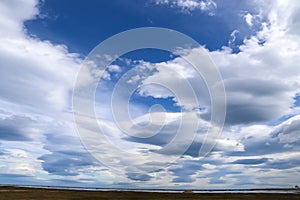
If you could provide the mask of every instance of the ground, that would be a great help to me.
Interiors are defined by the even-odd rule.
[[[251,200],[270,199],[274,200],[281,199],[300,199],[300,194],[206,194],[184,193],[168,193],[146,192],[136,192],[114,191],[93,191],[71,190],[45,189],[32,188],[12,187],[0,187],[0,200],[30,200],[41,199],[46,200],[50,199],[61,200],[80,200],[113,199],[125,200],[126,199],[159,199],[163,200],[176,199],[187,199],[191,200],[196,199],[206,199],[210,200],[214,199],[218,200],[225,199],[236,199]]]

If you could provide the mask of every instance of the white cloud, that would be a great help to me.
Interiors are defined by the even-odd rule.
[[[38,13],[36,6],[38,1],[5,1],[0,4],[1,13],[0,29],[6,31],[1,31],[0,47],[1,71],[0,78],[1,82],[0,86],[1,100],[19,105],[20,109],[23,107],[29,107],[41,113],[48,113],[52,111],[60,111],[68,107],[68,94],[72,89],[73,84],[80,62],[76,54],[70,54],[65,46],[61,45],[54,45],[48,41],[41,41],[38,39],[31,38],[26,35],[23,25],[24,21],[35,17]]]
[[[299,78],[300,74],[297,65],[300,60],[298,55],[300,51],[299,35],[292,35],[289,31],[293,26],[288,17],[286,20],[277,19],[277,13],[286,12],[285,16],[290,14],[286,8],[287,4],[292,13],[296,13],[293,9],[299,9],[295,6],[294,8],[292,3],[282,3],[279,8],[275,2],[269,18],[270,22],[269,26],[263,24],[263,29],[249,39],[245,40],[243,45],[240,48],[241,52],[234,54],[224,51],[215,51],[210,54],[218,67],[219,67],[224,78],[229,106],[229,115],[233,112],[236,117],[242,118],[247,116],[249,117],[257,115],[263,118],[257,121],[274,120],[293,111],[289,108],[294,104],[294,97],[299,91]],[[254,109],[256,113],[251,113]],[[231,105],[235,110],[231,109]],[[289,24],[287,29],[286,24]]]
[[[76,136],[75,132],[71,127],[66,128],[65,124],[69,124],[72,120],[71,115],[69,114],[71,102],[70,101],[70,94],[72,90],[74,81],[81,62],[77,54],[69,53],[67,47],[63,45],[55,45],[48,41],[42,41],[37,38],[32,38],[28,36],[23,24],[26,20],[33,19],[38,15],[38,11],[37,7],[39,2],[34,0],[26,0],[16,1],[0,1],[0,27],[1,31],[0,36],[0,67],[1,71],[0,76],[0,98],[1,122],[0,129],[1,141],[0,145],[3,153],[0,157],[0,173],[5,174],[16,174],[37,177],[42,176],[46,177],[50,175],[42,166],[43,161],[38,158],[43,155],[49,152],[44,145],[47,140],[47,134],[57,128],[53,133],[63,135],[70,133]],[[72,146],[72,141],[67,144]],[[19,135],[19,139],[14,137]],[[70,140],[70,137],[64,140]]]
[[[153,64],[152,65],[156,70],[156,72],[146,77],[142,80],[140,89],[139,90],[139,94],[143,96],[151,96],[155,98],[165,98],[172,97],[176,104],[186,109],[194,109],[199,107],[195,102],[200,101],[201,106],[205,107],[209,101],[208,92],[205,83],[202,78],[190,64],[185,60],[179,57],[171,61]],[[147,62],[143,64],[148,65]],[[198,98],[195,96],[198,95]]]
[[[211,52],[207,51],[221,71],[226,88],[228,105],[227,125],[222,137],[218,139],[218,143],[215,148],[221,155],[228,154],[229,156],[222,158],[207,157],[217,163],[223,163],[223,168],[215,169],[216,171],[224,169],[226,171],[237,159],[246,159],[242,162],[262,162],[258,165],[271,165],[277,160],[274,152],[282,152],[288,150],[286,153],[290,155],[295,151],[294,147],[287,148],[286,144],[297,142],[298,138],[294,136],[298,132],[288,131],[291,135],[280,134],[274,138],[273,132],[278,128],[266,125],[269,122],[273,122],[285,115],[293,113],[294,96],[299,92],[299,71],[296,66],[299,61],[298,52],[300,48],[298,40],[294,41],[295,38],[300,36],[291,35],[286,29],[278,28],[278,25],[273,26],[274,22],[267,26],[265,21],[262,30],[250,38],[244,40],[244,44],[240,48],[241,52],[234,54],[227,49]],[[197,75],[195,71],[191,70],[190,66],[179,57],[170,61],[155,64],[147,63],[140,64],[154,67],[156,72],[144,77],[139,76],[134,78],[141,81],[142,86],[139,91],[140,95],[149,96],[156,98],[165,98],[173,96],[175,101],[179,101],[169,89],[176,88],[176,91],[184,100],[177,104],[183,106],[189,105],[189,98],[193,98],[180,84],[182,80],[188,80],[200,90],[195,93],[202,98],[201,104],[209,108],[209,95],[205,92],[206,88],[204,83],[194,80]],[[235,183],[240,179],[231,175],[227,175],[223,177],[223,180],[216,181],[224,182],[224,186]],[[236,170],[247,170],[248,166],[238,166]],[[159,141],[147,141],[151,144],[157,144]],[[249,173],[245,173],[244,176],[252,175],[257,171]],[[266,159],[259,160],[261,155],[265,155]],[[198,137],[196,142],[201,143],[201,137]],[[140,143],[140,140],[130,140],[134,142]],[[150,83],[160,83],[161,85],[156,85]],[[255,177],[252,182],[258,181]],[[166,86],[167,90],[160,86]],[[265,162],[271,162],[267,164],[262,164]],[[277,141],[281,141],[281,146]],[[170,151],[169,154],[174,153]]]
[[[294,98],[299,91],[300,75],[297,64],[300,60],[299,54],[300,50],[299,36],[294,29],[299,25],[298,21],[296,17],[300,6],[294,2],[269,2],[255,7],[267,9],[263,11],[259,10],[257,15],[247,14],[247,21],[249,25],[260,22],[261,30],[249,38],[244,40],[244,44],[239,47],[241,51],[237,54],[233,54],[227,46],[222,50],[209,52],[207,51],[221,72],[226,89],[228,106],[227,115],[227,123],[232,124],[264,123],[276,120],[283,116],[294,112],[292,108],[294,103]],[[201,78],[193,82],[194,77],[197,77],[194,71],[190,71],[190,67],[181,58],[177,58],[168,62],[153,65],[158,71],[142,81],[145,86],[140,89],[140,94],[146,96],[152,96],[158,98],[174,97],[174,101],[178,100],[170,90],[154,84],[146,85],[152,82],[160,82],[168,88],[178,88],[177,94],[184,98],[182,105],[187,104],[192,97],[185,89],[180,89],[180,80],[185,79],[191,81],[192,85],[197,87],[196,95],[201,97],[200,105],[209,112],[210,100],[205,84]],[[229,43],[231,47],[238,31],[234,30],[231,35],[232,39]],[[264,16],[266,21],[262,21]],[[163,3],[171,3],[167,1]],[[180,76],[176,75],[176,71]]]
[[[19,142],[9,142],[4,151],[4,155],[0,157],[0,173],[3,174],[17,174],[21,175],[34,176],[38,174],[48,174],[43,169],[41,165],[42,161],[38,160],[38,157],[43,153],[47,153],[47,151],[43,149],[43,144],[41,143],[26,143],[26,144]]]
[[[120,67],[117,65],[111,65],[107,67],[109,72],[117,72],[118,73],[122,71]]]
[[[214,181],[222,183],[219,187],[225,187],[231,184],[238,186],[239,181],[247,178],[250,182],[260,185],[269,184],[263,181],[263,177],[268,178],[273,173],[278,173],[278,177],[289,177],[284,180],[291,180],[294,184],[293,174],[296,170],[297,161],[295,154],[298,150],[298,115],[285,122],[280,122],[279,126],[271,126],[266,124],[277,120],[281,117],[294,112],[293,104],[295,95],[299,92],[299,72],[297,63],[299,63],[300,39],[299,34],[295,34],[294,27],[298,22],[293,15],[289,14],[289,10],[296,15],[298,6],[291,6],[290,2],[285,3],[281,2],[280,7],[275,3],[268,17],[269,21],[261,23],[263,29],[249,39],[245,39],[239,53],[233,54],[226,49],[209,53],[220,70],[224,78],[228,101],[228,119],[226,128],[215,149],[219,154],[212,153],[207,159],[216,163],[203,165],[208,170],[214,169],[214,173],[223,173],[222,178]],[[179,88],[180,79],[193,79],[195,75],[179,57],[171,61],[151,65],[157,69],[155,73],[143,79],[142,84],[147,84],[153,82],[162,82],[166,86]],[[153,86],[141,87],[140,94],[157,98],[164,98],[174,95],[169,91]],[[283,12],[294,19],[279,20],[277,14]],[[261,177],[254,176],[259,170],[271,167],[271,172],[264,172]],[[186,99],[190,98],[185,92],[185,90],[178,90]],[[218,175],[211,175],[211,184],[215,186],[213,179]],[[193,177],[199,172],[194,165]],[[292,168],[285,171],[280,171],[281,167]],[[276,180],[279,185],[284,185],[284,181]],[[204,170],[200,173],[207,175],[211,173]],[[187,176],[182,172],[178,172],[178,176]],[[211,164],[216,167],[219,163],[220,167],[210,168]],[[204,99],[208,99],[207,95],[202,94]],[[233,164],[238,161],[245,164]],[[288,162],[296,163],[290,166]],[[186,166],[185,171],[190,170]],[[241,172],[241,175],[234,175]],[[287,158],[283,159],[285,154]]]
[[[217,4],[212,0],[155,0],[155,3],[159,5],[160,4],[164,4],[169,5],[172,7],[178,8],[182,10],[182,11],[189,12],[197,10],[203,11],[209,11],[209,14],[213,16],[213,12],[212,11],[217,8]]]
[[[250,13],[247,13],[244,17],[247,24],[251,27],[253,26],[253,20],[252,22],[253,18],[253,14],[252,16]]]
[[[236,35],[240,32],[237,30],[236,30],[232,31],[232,33],[230,35],[231,38],[230,39],[228,43],[228,45],[231,49],[234,45],[235,40],[236,42]]]
[[[41,110],[61,110],[67,107],[68,105],[67,99],[68,93],[71,89],[79,64],[75,55],[69,54],[63,46],[55,46],[48,42],[44,42],[28,38],[6,38],[2,37],[1,39],[2,49],[0,46],[0,56],[2,61],[0,65],[2,70],[0,91],[2,100],[4,100],[25,106],[29,106]]]
[[[19,1],[5,1],[1,2],[0,9],[0,16],[1,14],[0,23],[1,30],[0,36],[3,37],[20,37],[24,36],[23,33],[24,30],[23,23],[26,20],[34,18],[38,13],[38,10],[36,6],[38,2],[37,0],[23,0]]]

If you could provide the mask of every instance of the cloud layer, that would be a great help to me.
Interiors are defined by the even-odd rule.
[[[211,109],[210,97],[203,79],[199,78],[189,64],[180,57],[171,58],[169,61],[157,63],[138,61],[133,64],[128,60],[129,65],[141,67],[141,73],[127,82],[141,86],[136,95],[140,98],[150,98],[163,101],[168,99],[178,107],[183,108],[181,113],[159,110],[153,119],[165,116],[165,123],[159,134],[145,139],[126,135],[119,130],[113,122],[110,111],[102,108],[110,105],[111,88],[107,84],[102,95],[106,97],[96,104],[99,125],[107,132],[106,137],[121,150],[136,156],[119,158],[122,154],[113,156],[110,151],[100,152],[105,159],[112,159],[111,166],[105,166],[90,155],[82,145],[76,131],[71,112],[71,94],[78,70],[82,61],[78,55],[70,53],[65,45],[56,45],[49,41],[42,41],[38,38],[29,36],[23,22],[39,16],[38,1],[4,1],[0,3],[0,30],[6,30],[0,33],[0,169],[1,183],[89,186],[140,187],[141,181],[145,187],[202,188],[277,187],[296,186],[299,177],[300,119],[297,96],[299,96],[300,72],[298,68],[300,61],[300,4],[296,1],[280,1],[254,2],[250,10],[256,13],[247,12],[243,15],[245,22],[250,27],[259,29],[251,37],[245,38],[242,45],[238,46],[238,52],[233,52],[230,46],[214,51],[205,50],[219,69],[226,89],[227,99],[227,112],[224,130],[215,147],[207,157],[199,159],[198,154],[204,135],[208,128]],[[193,110],[190,93],[177,86],[180,79],[188,80],[196,89],[195,94],[200,97],[200,102],[196,111],[199,122],[194,140],[183,156],[170,166],[169,159],[177,153],[176,148],[163,152],[158,151],[174,138],[174,130],[180,126],[181,117],[191,115],[187,110]],[[218,5],[213,1],[198,1],[194,0],[180,1],[161,1],[154,1],[159,6],[169,6],[189,12],[204,12],[213,13]],[[146,125],[152,117],[146,112],[148,108],[138,105],[133,105],[134,122]],[[115,81],[124,71],[124,67],[115,64],[108,67],[103,82]],[[163,81],[165,85],[179,88],[176,92],[185,98],[179,101],[169,89],[147,83]],[[145,159],[155,150],[163,159],[155,161]],[[86,117],[86,131],[97,131],[96,127],[90,126],[90,119]],[[147,133],[130,127],[132,132],[147,136]],[[184,131],[191,132],[189,124],[185,123]],[[178,146],[189,142],[191,138],[185,138]],[[129,167],[134,165],[141,165],[140,171]],[[87,81],[94,81],[92,76],[87,72]],[[163,166],[160,170],[152,171],[158,166]],[[185,53],[192,53],[188,48]],[[117,172],[110,168],[118,168]]]

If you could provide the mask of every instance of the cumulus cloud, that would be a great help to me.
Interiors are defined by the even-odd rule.
[[[64,109],[68,106],[68,93],[71,89],[80,61],[75,54],[68,53],[67,47],[62,45],[54,45],[48,41],[41,41],[35,38],[31,38],[26,35],[26,31],[23,25],[23,21],[36,17],[38,13],[37,5],[38,1],[31,0],[18,2],[12,1],[6,1],[1,3],[1,19],[0,26],[2,30],[1,35],[0,57],[1,59],[1,85],[0,83],[1,100],[18,105],[21,110],[25,108],[35,109],[35,112],[43,113],[44,110],[48,113],[54,111],[60,111]],[[10,11],[15,9],[15,13]]]
[[[261,23],[262,29],[250,38],[244,40],[244,44],[240,46],[240,52],[233,54],[230,48],[225,48],[219,51],[207,52],[219,68],[223,77],[227,95],[227,111],[225,131],[219,139],[212,153],[218,153],[226,157],[212,157],[215,161],[208,164],[221,164],[219,168],[214,168],[215,172],[210,172],[211,178],[210,183],[222,186],[230,184],[237,184],[238,180],[252,176],[254,172],[248,169],[247,165],[274,166],[278,159],[278,153],[286,153],[291,154],[296,151],[297,145],[290,145],[298,140],[295,130],[297,126],[297,121],[288,128],[283,128],[280,134],[275,135],[274,131],[281,127],[268,125],[278,120],[282,117],[294,112],[294,98],[299,92],[299,70],[297,70],[299,43],[293,39],[298,36],[290,34],[285,25],[272,20],[274,14],[270,14],[267,21]],[[139,74],[128,81],[129,84],[142,85],[138,91],[139,95],[146,97],[161,98],[172,98],[180,106],[190,108],[190,101],[191,95],[179,84],[181,80],[189,80],[193,86],[197,85],[196,95],[202,98],[198,107],[204,107],[206,112],[200,113],[201,119],[208,120],[210,113],[210,98],[204,81],[197,75],[183,59],[178,57],[170,61],[159,63],[140,63],[140,68],[146,68],[150,66],[154,69],[151,73]],[[147,138],[122,137],[127,142],[141,144],[154,145],[155,149],[166,145],[172,136],[172,131],[178,122],[177,120],[166,124],[159,135]],[[199,169],[193,166],[184,168],[188,174],[179,170],[172,170],[174,182],[196,182]],[[203,140],[200,127],[193,144],[184,154],[196,158]],[[167,88],[176,88],[176,93],[183,97],[180,102],[172,91]],[[148,116],[141,116],[137,120],[141,123],[147,123]],[[245,175],[236,175],[241,170],[249,170],[249,174]],[[167,156],[176,154],[175,150],[171,150],[163,153]],[[216,178],[219,170],[224,170],[223,176]],[[230,169],[229,165],[238,165],[235,170]],[[270,13],[277,9],[275,2]],[[282,161],[293,168],[287,161]],[[280,121],[280,125],[287,123]],[[146,148],[142,152],[149,152]],[[175,115],[173,112],[166,115]],[[202,170],[205,175],[205,166]],[[150,84],[159,82],[163,84]],[[186,128],[186,132],[191,131]],[[291,137],[287,137],[289,132]],[[261,155],[266,156],[261,159]]]
[[[297,95],[299,91],[299,71],[296,66],[299,61],[299,57],[297,53],[300,49],[298,41],[299,36],[291,33],[291,31],[298,23],[294,16],[297,15],[298,5],[293,3],[287,4],[274,2],[263,12],[259,10],[261,17],[255,16],[257,18],[263,19],[263,15],[268,18],[259,22],[262,29],[249,38],[244,40],[244,44],[239,47],[239,53],[232,54],[231,49],[225,48],[223,50],[208,52],[222,74],[227,94],[227,111],[226,124],[232,125],[239,124],[264,123],[275,121],[280,118],[293,112],[294,99]],[[206,108],[207,112],[202,114],[202,118],[209,119],[210,115],[209,95],[204,82],[200,78],[193,80],[197,75],[180,57],[173,60],[162,63],[154,64],[156,71],[141,82],[147,86],[140,88],[140,94],[144,96],[151,96],[157,98],[163,98],[172,97],[176,98],[172,91],[157,85],[147,85],[147,83],[155,82],[163,82],[163,85],[175,88],[179,80],[183,79],[187,79],[191,82],[193,86],[197,85],[196,95],[200,97],[200,106]],[[187,104],[192,97],[191,95],[187,94],[187,90],[181,89],[180,93],[184,97],[183,102]],[[288,13],[293,13],[287,16],[279,19],[279,13],[283,12]],[[233,31],[231,43],[233,42],[237,31]],[[262,8],[268,7],[263,2]],[[175,72],[179,72],[179,77]]]
[[[73,82],[80,63],[78,55],[69,53],[66,46],[60,45],[54,45],[49,41],[42,41],[36,38],[32,38],[26,35],[26,31],[23,25],[23,21],[36,17],[38,13],[37,7],[38,1],[31,0],[18,2],[12,1],[6,1],[1,3],[1,21],[0,26],[2,30],[0,51],[1,65],[1,72],[0,76],[1,80],[0,89],[1,95],[0,99],[1,103],[1,107],[5,112],[22,113],[26,114],[26,112],[37,113],[44,115],[50,115],[54,112],[57,118],[57,114],[69,106],[68,97],[69,93],[72,89]],[[8,107],[15,107],[11,112]],[[11,10],[17,10],[13,14]]]
[[[24,29],[23,25],[23,21],[35,18],[38,13],[38,10],[36,6],[38,2],[37,0],[30,0],[28,1],[23,1],[19,2],[15,1],[8,1],[2,2],[1,7],[1,18],[0,23],[1,29],[6,31],[1,31],[1,37],[17,37],[24,36],[23,33]],[[11,12],[13,10],[16,12]]]
[[[291,35],[286,27],[289,20],[284,21],[277,19],[276,13],[284,11],[287,12],[285,8],[286,4],[281,5],[283,8],[278,8],[275,2],[273,8],[269,15],[269,26],[265,25],[263,29],[249,39],[244,41],[244,45],[240,47],[241,52],[237,54],[226,53],[227,50],[211,52],[212,58],[220,69],[223,76],[227,94],[228,106],[228,123],[240,123],[265,122],[278,119],[280,117],[292,112],[290,108],[293,107],[294,98],[298,92],[299,78],[299,70],[297,70],[297,65],[299,58],[295,53],[299,51],[299,43],[295,41],[295,35]],[[289,23],[289,27],[293,27],[293,23]],[[291,10],[297,9],[297,6],[294,6]]]
[[[73,129],[64,129],[64,123],[71,121],[72,118],[68,112],[70,109],[70,93],[72,90],[74,80],[81,61],[76,54],[69,53],[67,47],[63,45],[55,45],[48,41],[42,41],[37,38],[32,38],[28,36],[23,24],[25,20],[33,19],[38,16],[38,1],[34,0],[27,1],[2,1],[0,4],[0,27],[1,31],[0,48],[1,69],[0,78],[0,107],[1,111],[0,128],[1,151],[0,162],[0,173],[13,177],[13,174],[29,175],[36,178],[52,172],[45,167],[51,158],[43,155],[55,150],[45,148],[43,143],[49,139],[45,136],[48,131],[53,130],[53,126],[58,128],[52,134],[58,134],[63,135],[67,132],[75,133]],[[65,146],[70,138],[64,137]],[[43,166],[41,158],[45,161]]]
[[[221,71],[226,89],[228,105],[227,109],[226,128],[213,151],[225,157],[212,157],[207,159],[215,159],[213,163],[218,163],[220,167],[214,167],[215,172],[208,173],[212,178],[208,181],[212,184],[223,186],[230,184],[238,186],[238,182],[253,176],[258,171],[269,167],[275,169],[284,168],[290,170],[290,174],[281,171],[279,176],[291,176],[295,171],[297,160],[294,155],[298,148],[298,116],[293,117],[286,121],[279,121],[277,126],[272,126],[270,122],[275,122],[284,116],[294,113],[295,96],[299,93],[299,71],[296,66],[299,61],[299,35],[295,34],[294,28],[298,23],[294,16],[298,14],[299,6],[290,2],[274,2],[266,14],[267,20],[261,23],[262,29],[250,38],[244,40],[244,44],[240,46],[240,52],[234,54],[227,48],[218,51],[208,52]],[[142,85],[163,79],[164,85],[175,86],[181,78],[192,80],[195,75],[179,57],[170,61],[151,65],[157,70],[142,80]],[[195,182],[197,173],[200,169],[194,166],[190,167],[184,166],[185,170],[173,169],[173,182]],[[169,91],[158,86],[152,85],[140,89],[140,95],[161,98],[176,97]],[[145,140],[125,138],[134,142],[163,145],[157,138],[153,138]],[[193,145],[187,150],[186,155],[195,156],[198,149]],[[208,94],[198,92],[205,101],[201,102],[209,109]],[[176,76],[176,73],[172,74],[172,70],[179,71],[184,66],[183,76]],[[279,13],[293,13],[279,20]],[[266,182],[254,177],[249,182],[259,181],[268,185]],[[264,176],[268,177],[275,171],[264,172]],[[200,170],[206,175],[207,167]],[[281,158],[285,154],[289,155],[287,159]],[[253,22],[248,19],[250,27]],[[188,99],[190,95],[182,95]],[[283,184],[280,180],[277,184]],[[179,91],[184,94],[185,90]]]
[[[148,76],[142,80],[141,87],[139,91],[140,95],[145,96],[151,96],[155,98],[165,98],[172,97],[177,104],[187,109],[192,109],[196,106],[195,103],[195,97],[193,92],[191,92],[191,87],[197,95],[204,98],[199,98],[200,101],[207,101],[207,91],[205,83],[201,77],[201,75],[197,73],[195,69],[182,58],[177,58],[167,62],[152,64],[156,72]],[[197,87],[193,87],[195,83],[197,83]],[[189,82],[192,82],[189,86]],[[160,84],[154,84],[158,82]],[[202,94],[205,93],[205,95]]]

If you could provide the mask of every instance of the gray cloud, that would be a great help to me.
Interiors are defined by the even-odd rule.
[[[197,178],[191,176],[193,175],[197,172],[204,170],[203,166],[202,168],[203,161],[195,160],[184,160],[173,166],[171,166],[169,170],[169,172],[171,172],[174,177],[172,181],[175,183],[185,182],[190,183],[194,182],[196,179]]]
[[[255,165],[262,164],[268,162],[268,159],[266,158],[262,158],[258,159],[239,159],[231,163],[233,164],[237,164],[250,165]]]
[[[3,119],[0,119],[0,140],[13,141],[27,141],[31,140],[27,131],[25,131],[26,127],[30,127],[32,125],[34,121],[31,119],[27,117],[19,116],[13,116],[11,117]]]
[[[179,125],[179,121],[177,119],[176,121],[165,125],[160,131],[159,133],[151,137],[145,138],[132,137],[128,136],[124,137],[124,141],[125,140],[133,142],[148,144],[156,145],[160,146],[164,146],[170,142],[176,134],[176,130],[177,130]],[[145,130],[147,130],[146,128]]]
[[[39,182],[35,180],[33,176],[29,176],[18,174],[13,174],[9,173],[5,174],[6,173],[0,173],[0,176],[1,184],[5,183],[6,184],[16,184],[16,182],[20,185],[33,185],[38,183]]]
[[[282,132],[278,134],[279,142],[283,144],[300,144],[300,120],[294,120],[296,121],[292,121],[290,124],[283,128]]]
[[[279,170],[285,169],[283,170],[294,168],[299,166],[300,164],[300,160],[290,159],[288,160],[276,161],[270,162],[266,164],[265,168],[270,169],[281,169]]]
[[[226,124],[232,125],[233,124],[264,123],[270,121],[275,120],[279,117],[285,112],[287,108],[282,107],[277,99],[283,99],[282,96],[288,96],[285,94],[289,91],[289,87],[281,83],[260,78],[254,78],[250,79],[245,78],[241,79],[234,78],[224,81],[226,89],[228,106],[227,107],[226,120]]]
[[[79,138],[73,136],[68,134],[68,130],[65,128],[64,132],[58,133],[59,130],[53,130],[56,134],[52,133],[46,134],[46,140],[44,148],[52,153],[39,156],[39,160],[43,160],[42,166],[44,170],[52,174],[67,176],[74,176],[79,174],[78,169],[85,167],[94,165],[95,166],[100,165],[83,147],[80,142]],[[61,127],[61,132],[63,129]]]
[[[270,81],[262,79],[258,79],[252,78],[253,79],[242,78],[244,79],[234,78],[236,79],[225,80],[224,83],[227,91],[228,89],[230,93],[231,92],[235,92],[246,93],[256,97],[274,95],[282,94],[281,93],[286,91],[287,89],[286,85],[281,84],[279,83],[275,83],[272,81]]]
[[[126,174],[129,179],[136,181],[149,181],[152,177],[146,174],[136,173],[128,173]]]
[[[44,161],[42,164],[43,169],[48,172],[52,174],[67,176],[74,176],[79,174],[78,169],[89,166],[94,165],[95,165],[95,163],[88,153],[76,152],[77,151],[63,152],[57,151],[59,152],[52,152],[52,154],[47,154],[40,157],[39,159]]]

